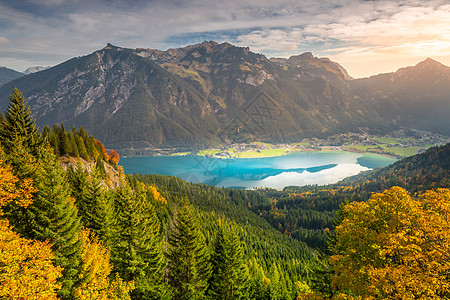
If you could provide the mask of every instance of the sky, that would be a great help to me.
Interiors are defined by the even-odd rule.
[[[399,68],[416,64],[428,57],[450,66],[450,0],[444,0],[273,0],[54,0],[0,0],[0,65],[22,72],[30,66],[53,66],[74,57],[87,55],[106,46],[108,42],[114,45],[127,48],[150,48],[164,50],[208,41],[227,42],[237,46],[250,47],[251,51],[264,54],[268,57],[287,57],[311,51],[316,57],[327,57],[341,64],[353,78],[357,78],[395,71]]]

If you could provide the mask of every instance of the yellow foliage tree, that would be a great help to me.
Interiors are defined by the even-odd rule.
[[[112,265],[110,263],[110,253],[88,229],[84,229],[81,233],[82,243],[82,251],[81,256],[82,264],[82,270],[80,277],[82,283],[75,292],[76,299],[97,299],[101,300],[114,299],[130,299],[129,291],[134,289],[134,283],[123,281],[117,274],[112,280],[108,279],[112,269]]]
[[[52,261],[54,257],[51,251],[51,245],[46,242],[32,241],[22,238],[16,233],[11,230],[7,220],[0,220],[0,299],[58,299],[55,291],[61,287],[57,280],[61,275],[62,268],[58,266],[53,266]]]
[[[399,187],[394,187],[384,192],[372,195],[368,202],[354,203],[346,205],[343,212],[345,217],[341,224],[336,228],[337,239],[335,246],[336,254],[329,258],[335,272],[332,282],[340,291],[357,298],[376,299],[448,299],[450,295],[450,189],[441,189],[426,192],[416,199],[412,198],[407,191]]]
[[[167,200],[162,196],[154,186],[149,186],[148,188],[151,192],[153,197],[156,202],[159,202],[163,204],[167,204]]]
[[[0,299],[57,299],[55,290],[60,289],[60,284],[56,282],[61,275],[62,268],[52,264],[54,257],[51,251],[51,245],[47,242],[42,242],[29,240],[22,238],[16,233],[12,231],[7,220],[0,220]],[[35,190],[32,185],[32,180],[19,180],[12,172],[10,166],[6,165],[0,159],[0,215],[2,214],[1,207],[12,201],[26,207],[32,202],[32,194]]]
[[[32,201],[32,196],[36,189],[32,185],[32,179],[25,179],[20,181],[13,173],[10,166],[2,162],[4,161],[0,159],[0,208],[12,201],[13,201],[26,208]],[[2,213],[0,209],[0,211],[0,216]]]

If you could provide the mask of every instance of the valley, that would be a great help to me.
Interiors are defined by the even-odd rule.
[[[423,152],[430,147],[442,145],[450,142],[450,138],[443,135],[425,131],[410,129],[403,129],[391,133],[387,135],[374,135],[367,133],[348,133],[331,136],[325,139],[315,138],[307,138],[297,143],[273,144],[262,142],[256,142],[226,145],[221,148],[209,148],[201,150],[179,149],[162,149],[151,153],[154,155],[169,155],[173,156],[192,155],[220,158],[256,158],[280,156],[300,151],[350,151],[372,153],[386,155],[398,158],[402,158],[414,155]]]

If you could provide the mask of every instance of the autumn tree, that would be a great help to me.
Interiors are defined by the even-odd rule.
[[[2,219],[0,222],[0,299],[57,299],[55,290],[59,289],[61,285],[56,280],[61,277],[61,267],[55,267],[53,264],[54,257],[51,249],[51,245],[47,241],[43,242],[28,240],[20,236],[12,230],[7,220]],[[11,202],[15,202],[22,207],[26,207],[31,204],[33,194],[36,190],[32,185],[32,181],[28,179],[21,180],[13,174],[11,167],[3,162],[0,157],[0,215],[2,215],[1,208]],[[1,150],[0,156],[3,157]]]
[[[114,150],[110,150],[109,154],[110,160],[110,161],[113,165],[117,165],[119,163],[120,159],[120,157],[118,153]]]
[[[439,189],[435,191],[429,191],[416,198],[411,197],[407,191],[399,187],[394,187],[382,193],[375,194],[366,202],[355,202],[344,206],[345,217],[342,222],[336,229],[336,242],[334,248],[335,252],[330,261],[335,273],[332,280],[333,285],[341,291],[354,296],[376,299],[440,299],[450,297],[450,225],[448,221],[450,217],[450,189]]]
[[[56,291],[62,285],[56,280],[61,277],[61,267],[53,265],[54,257],[51,246],[47,241],[43,242],[30,240],[21,237],[11,229],[7,220],[0,220],[0,299],[57,299]]]
[[[112,268],[110,261],[110,251],[100,242],[96,236],[87,229],[81,230],[82,250],[81,257],[82,265],[82,269],[79,275],[79,279],[80,283],[75,292],[75,297],[78,299],[102,299],[106,300],[111,299],[129,300],[130,298],[129,292],[134,289],[134,282],[125,282],[118,276],[110,276]]]

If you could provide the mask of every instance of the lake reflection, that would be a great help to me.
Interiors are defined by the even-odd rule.
[[[227,159],[193,156],[159,156],[122,158],[119,164],[124,167],[125,173],[152,173],[164,175],[174,175],[191,182],[199,182],[222,187],[248,188],[263,187],[281,188],[292,185],[323,184],[334,183],[348,176],[355,175],[363,171],[385,166],[394,163],[396,159],[375,154],[367,153],[358,153],[342,151],[326,151],[308,152],[297,152],[283,156],[264,158],[249,158]]]

